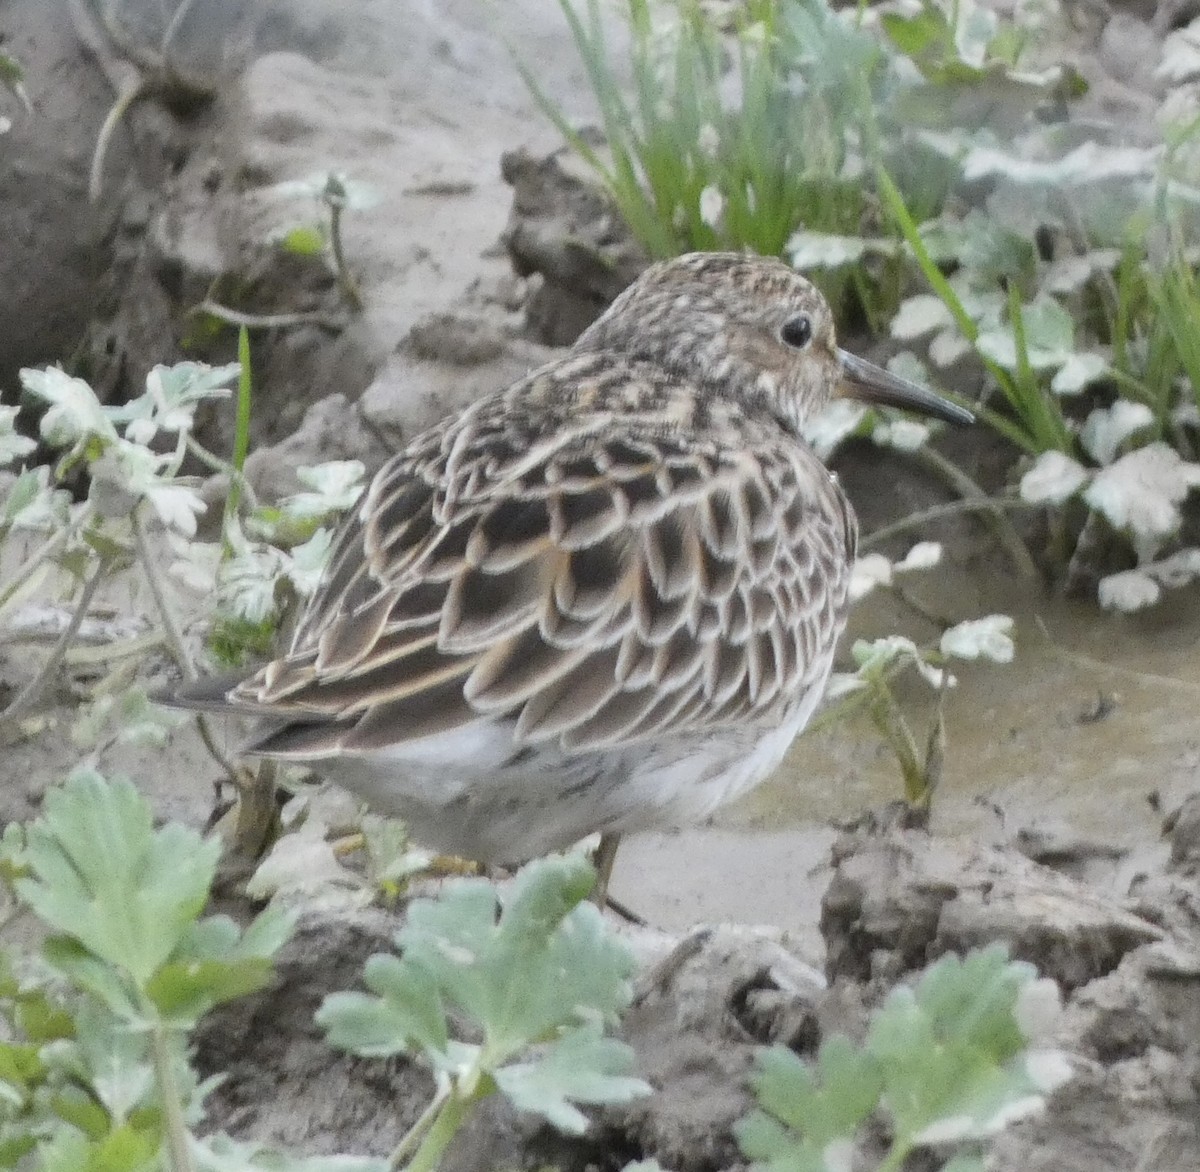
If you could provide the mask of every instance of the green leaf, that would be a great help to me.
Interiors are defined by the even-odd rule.
[[[20,1104],[25,1100],[32,1088],[44,1078],[45,1068],[39,1053],[39,1046],[33,1044],[3,1041],[0,1045],[0,1083],[3,1087],[3,1097],[11,1103]]]
[[[152,1091],[154,1083],[153,1071],[149,1061],[149,1037],[144,1029],[134,1028],[106,1013],[95,1003],[82,1002],[76,1013],[77,1039],[71,1045],[78,1059],[78,1071],[83,1085],[87,1086],[104,1108],[113,1126],[123,1126],[137,1107],[145,1104]]]
[[[205,905],[220,849],[219,842],[203,840],[195,831],[173,823],[155,831],[149,806],[128,780],[109,783],[95,772],[78,772],[61,789],[47,793],[44,814],[28,828],[27,857],[32,877],[18,882],[18,893],[48,926],[72,938],[96,957],[128,973],[140,990],[174,952]]]
[[[884,1100],[894,1119],[898,1135],[925,1142],[981,1137],[1043,1101],[1020,1058],[1027,1047],[1014,1014],[1020,987],[1035,978],[1030,966],[1008,961],[1005,949],[997,945],[959,958],[949,955],[930,967],[915,989],[897,988],[872,1019],[867,1047],[884,1075]]]
[[[146,991],[162,1015],[176,1027],[189,1028],[214,1006],[258,990],[269,981],[274,956],[290,937],[295,921],[294,914],[273,906],[264,909],[244,932],[227,916],[210,917],[196,923],[182,941],[171,962],[162,967],[147,984]]]
[[[504,1066],[492,1073],[497,1086],[518,1109],[540,1115],[562,1131],[577,1134],[586,1130],[588,1120],[573,1104],[603,1104],[622,1103],[651,1093],[651,1087],[642,1080],[628,1076],[633,1064],[633,1052],[625,1044],[602,1036],[600,1023],[591,1023],[569,1031],[549,1046],[535,1060]]]
[[[502,1061],[526,1043],[548,1038],[557,1027],[573,1024],[585,1010],[611,1019],[628,1004],[634,961],[625,946],[610,935],[596,906],[583,902],[594,881],[594,871],[586,860],[578,855],[541,860],[523,869],[506,893],[497,923],[495,890],[486,882],[466,880],[449,889],[440,901],[415,901],[397,938],[408,962],[425,970],[447,997],[483,1025],[490,1050]]]
[[[873,1014],[865,1046],[857,1048],[841,1037],[825,1042],[814,1064],[806,1064],[782,1046],[760,1052],[755,1084],[759,1107],[735,1129],[742,1151],[750,1160],[779,1172],[821,1172],[850,1166],[856,1133],[881,1103],[894,1121],[891,1166],[915,1145],[978,1140],[1043,1106],[1045,1093],[1068,1076],[1061,1054],[1032,1052],[1018,1024],[1017,1011],[1021,991],[1042,993],[1031,965],[1010,962],[1002,946],[970,953],[966,958],[946,957],[929,968],[915,988],[895,988],[883,1006]],[[964,1156],[962,1172],[973,1172],[976,1166]],[[1025,1016],[1037,1016],[1027,1003]]]
[[[90,1139],[69,1127],[60,1127],[48,1142],[38,1148],[40,1172],[147,1172],[159,1167],[160,1138],[155,1128],[145,1130],[126,1125],[115,1129],[101,1138]]]
[[[317,1023],[325,1029],[330,1044],[363,1056],[391,1056],[417,1046],[430,1055],[445,1055],[449,1036],[444,1005],[435,978],[426,971],[392,955],[376,954],[367,961],[364,980],[375,996],[354,992],[335,993],[326,998],[316,1016]]]
[[[943,12],[931,5],[910,18],[889,12],[881,17],[881,24],[888,37],[902,53],[914,59],[928,55],[935,51],[944,52],[953,44],[952,32]]]
[[[778,1168],[825,1170],[825,1150],[831,1142],[852,1139],[858,1127],[878,1105],[883,1084],[881,1072],[871,1056],[854,1048],[845,1037],[832,1037],[823,1044],[813,1065],[806,1064],[785,1047],[777,1046],[759,1051],[754,1086],[760,1109],[738,1124],[735,1132],[744,1153],[753,1160]]]
[[[323,253],[326,245],[325,237],[320,227],[309,225],[302,225],[288,230],[280,239],[280,245],[284,251],[301,256],[316,256]]]
[[[50,936],[44,942],[42,950],[44,959],[78,988],[96,997],[116,1015],[124,1020],[146,1024],[146,1016],[137,991],[128,975],[104,960],[93,955],[84,944],[69,936]]]

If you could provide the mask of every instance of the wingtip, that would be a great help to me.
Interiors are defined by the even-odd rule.
[[[246,673],[242,671],[184,681],[158,689],[149,696],[154,703],[171,708],[205,712],[232,714],[242,710],[242,706],[231,701],[230,694],[237,685],[244,681]]]

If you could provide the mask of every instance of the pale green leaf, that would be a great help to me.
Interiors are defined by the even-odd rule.
[[[650,1085],[628,1074],[633,1064],[633,1052],[625,1044],[602,1036],[600,1023],[592,1023],[568,1031],[531,1060],[503,1066],[492,1073],[497,1086],[518,1109],[540,1115],[562,1131],[578,1134],[586,1129],[587,1119],[574,1104],[606,1104],[623,1103],[651,1093]]]
[[[0,406],[0,467],[4,467],[26,456],[36,448],[36,442],[16,432],[15,420],[20,408]]]
[[[40,370],[25,368],[20,371],[21,382],[27,392],[49,405],[40,422],[40,431],[45,441],[55,447],[70,448],[94,438],[104,443],[116,441],[117,434],[112,422],[91,387],[83,380],[68,375],[59,368],[51,367]]]
[[[995,614],[981,618],[960,622],[943,633],[939,646],[941,653],[949,657],[971,660],[987,659],[997,663],[1007,663],[1012,661],[1015,651],[1012,634],[1014,624],[1011,616]]]
[[[1091,507],[1103,513],[1115,528],[1125,530],[1150,547],[1176,532],[1182,520],[1179,506],[1192,488],[1200,485],[1200,464],[1184,461],[1176,451],[1164,443],[1156,442],[1124,455],[1097,473],[1084,493],[1084,498]]]
[[[1089,413],[1080,435],[1080,441],[1087,452],[1102,466],[1112,462],[1124,441],[1136,433],[1153,425],[1155,416],[1148,405],[1118,398],[1109,408],[1098,408]]]
[[[1021,499],[1029,502],[1056,505],[1062,504],[1085,485],[1089,478],[1089,471],[1064,453],[1052,450],[1041,454],[1021,479],[1019,489]]]
[[[177,948],[204,907],[220,850],[219,843],[175,823],[155,830],[149,805],[128,781],[106,782],[98,773],[83,771],[72,776],[61,789],[48,791],[43,814],[28,828],[26,857],[31,877],[18,883],[19,894],[48,926],[71,937],[95,956],[127,972],[141,988]]]
[[[1076,395],[1091,385],[1104,379],[1110,372],[1109,363],[1103,356],[1094,352],[1085,352],[1070,355],[1054,376],[1051,383],[1052,392],[1062,396]]]

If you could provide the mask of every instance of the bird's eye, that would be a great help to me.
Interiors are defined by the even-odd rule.
[[[812,337],[812,321],[808,314],[798,314],[786,320],[781,327],[780,335],[783,342],[789,346],[797,349],[801,349],[808,345]]]

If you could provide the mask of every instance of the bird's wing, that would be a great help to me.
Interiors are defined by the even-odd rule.
[[[330,566],[297,631],[291,651],[228,693],[232,706],[280,718],[285,724],[259,746],[266,752],[307,756],[378,749],[452,730],[487,716],[515,719],[518,744],[557,740],[568,750],[579,751],[736,722],[772,725],[804,699],[826,671],[846,599],[855,523],[838,487],[816,458],[785,437],[739,449],[655,428],[587,418],[531,442],[467,416],[385,465],[336,538]]]

